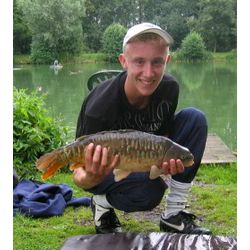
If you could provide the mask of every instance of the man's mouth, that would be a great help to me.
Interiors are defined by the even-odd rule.
[[[146,85],[150,85],[155,83],[155,80],[147,80],[139,79],[142,84]]]

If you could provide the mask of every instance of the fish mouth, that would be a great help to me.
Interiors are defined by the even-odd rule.
[[[194,160],[192,159],[185,161],[184,166],[186,167],[190,167],[194,164]]]

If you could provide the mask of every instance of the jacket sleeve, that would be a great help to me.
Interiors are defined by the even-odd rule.
[[[95,118],[93,118],[87,115],[86,114],[85,112],[86,100],[85,100],[82,105],[80,112],[78,116],[76,130],[75,139],[76,139],[81,136],[95,133],[103,130],[103,123]]]

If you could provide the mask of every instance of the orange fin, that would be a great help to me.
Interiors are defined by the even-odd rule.
[[[77,168],[82,167],[84,167],[83,163],[75,163],[71,165],[69,166],[71,167],[69,167],[71,171],[72,171]]]
[[[53,166],[48,169],[48,170],[44,172],[42,176],[42,180],[45,180],[54,175],[62,166],[60,164],[56,165],[58,164],[54,164]]]
[[[51,176],[55,174],[55,172],[64,166],[68,164],[67,163],[63,161],[58,152],[52,151],[54,152],[48,153],[40,157],[36,162],[36,166],[39,170],[44,172],[43,176],[42,174],[42,179],[45,180],[49,178]]]

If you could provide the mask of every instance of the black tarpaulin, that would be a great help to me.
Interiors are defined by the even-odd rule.
[[[153,232],[151,233],[142,233],[138,234],[134,233],[99,234],[93,235],[83,235],[71,237],[66,240],[62,246],[61,250],[112,250],[116,249],[121,250],[162,250],[160,249],[169,250],[237,250],[237,242],[236,238],[223,236],[199,235],[177,234],[172,234]]]

